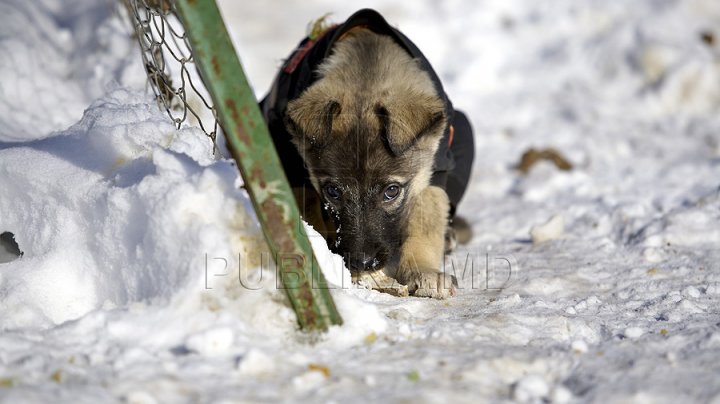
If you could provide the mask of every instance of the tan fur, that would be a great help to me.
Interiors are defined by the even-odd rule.
[[[449,202],[447,195],[440,187],[428,186],[417,197],[411,209],[408,225],[408,237],[402,247],[400,263],[396,275],[398,281],[408,286],[411,293],[420,296],[442,298],[455,294],[451,279],[439,273],[439,268],[442,263],[445,243],[444,232],[446,227]]]

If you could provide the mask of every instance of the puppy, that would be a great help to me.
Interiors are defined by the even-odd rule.
[[[427,61],[411,42],[373,10],[361,10],[341,25],[315,31],[314,36],[305,39],[286,62],[261,106],[299,204],[306,220],[324,235],[333,251],[342,255],[350,271],[382,270],[408,287],[408,291],[415,296],[445,298],[455,295],[455,279],[439,271],[446,249],[449,219],[455,208],[447,191],[448,178],[456,167],[451,148],[454,129],[450,124],[455,113],[438,79]],[[468,182],[465,177],[460,195]],[[466,170],[469,176],[469,164],[463,164]]]

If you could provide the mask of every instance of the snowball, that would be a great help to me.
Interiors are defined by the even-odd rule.
[[[553,389],[550,396],[550,401],[554,404],[563,404],[571,402],[573,398],[573,395],[571,391],[565,387],[561,385],[556,385]]]
[[[550,391],[550,387],[546,381],[539,375],[529,375],[520,379],[516,384],[513,390],[513,398],[518,401],[524,403],[534,401],[546,397]]]
[[[323,384],[326,380],[326,376],[322,372],[318,371],[309,370],[297,376],[292,379],[293,386],[300,391],[308,391],[316,388]]]
[[[650,263],[658,263],[662,262],[665,258],[665,254],[659,248],[649,247],[643,250],[643,255],[646,261]]]
[[[266,374],[272,374],[276,369],[275,364],[270,356],[258,349],[251,349],[243,355],[238,365],[238,369],[240,373],[248,375],[254,375],[256,376]]]
[[[134,391],[126,394],[126,402],[129,404],[157,404],[158,400],[149,393],[145,391]]]
[[[629,327],[624,330],[624,331],[623,335],[628,338],[632,339],[636,339],[640,337],[644,334],[644,330],[638,327]]]
[[[192,335],[188,338],[185,345],[189,349],[202,355],[211,356],[215,356],[224,354],[228,352],[232,346],[234,339],[234,333],[232,329],[228,328],[216,328]]]
[[[580,340],[576,340],[572,342],[571,347],[574,352],[581,354],[586,353],[588,350],[588,346],[584,341]]]
[[[547,241],[558,239],[563,235],[564,229],[564,221],[563,217],[559,215],[555,215],[544,224],[533,226],[530,230],[530,236],[534,244],[538,244]]]
[[[689,297],[696,298],[700,297],[701,293],[696,287],[692,286],[688,286],[683,290],[683,294]]]

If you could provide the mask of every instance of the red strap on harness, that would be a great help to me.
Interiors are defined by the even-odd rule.
[[[450,124],[449,129],[448,142],[448,146],[452,146],[451,145],[453,141],[454,133],[454,126]]]
[[[313,46],[331,30],[338,25],[334,24],[325,29],[320,35],[313,39],[309,39],[304,45],[295,52],[283,70],[285,73],[289,74],[293,73],[309,51],[311,50]]]

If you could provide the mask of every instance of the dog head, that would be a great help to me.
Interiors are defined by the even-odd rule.
[[[408,211],[418,193],[428,186],[437,147],[447,122],[443,103],[436,93],[429,76],[401,49],[388,38],[375,34],[353,35],[338,44],[333,54],[321,69],[322,77],[299,97],[289,103],[286,115],[286,126],[304,160],[313,184],[335,221],[338,235],[333,250],[345,257],[350,270],[360,270],[383,266],[398,253],[405,236]]]

